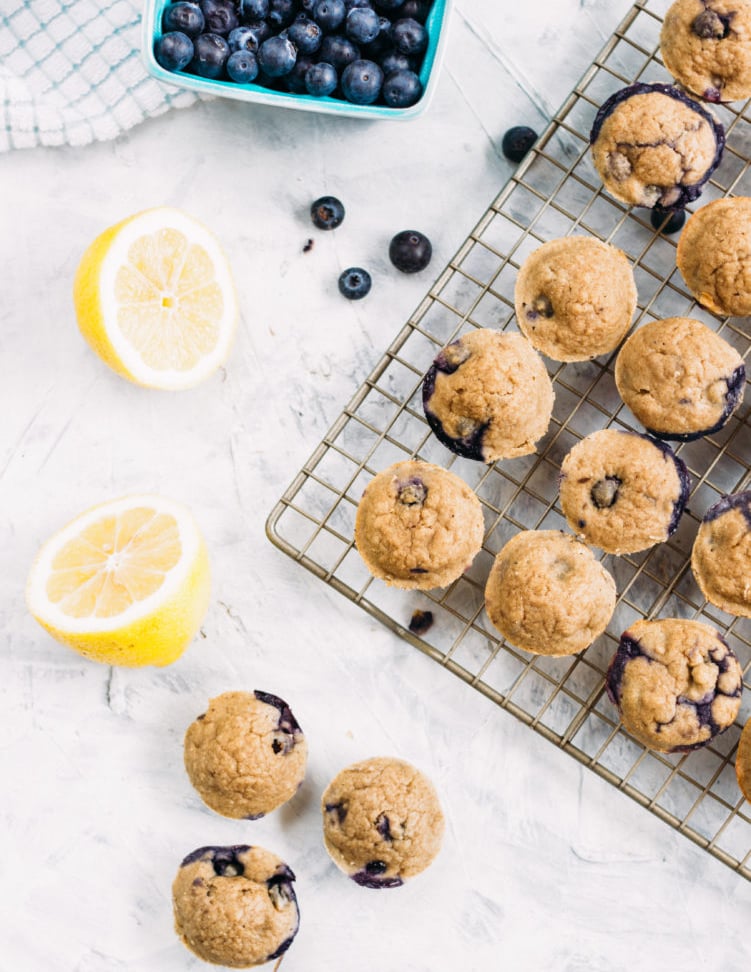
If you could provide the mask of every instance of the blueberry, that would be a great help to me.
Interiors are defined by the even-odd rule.
[[[305,79],[308,71],[315,63],[311,55],[303,54],[299,54],[291,72],[284,76],[284,82],[288,90],[297,94],[307,94]]]
[[[415,610],[413,613],[409,623],[409,630],[415,634],[425,634],[432,626],[434,619],[433,613],[430,611]]]
[[[302,11],[307,14],[312,16],[316,4],[319,0],[300,0],[299,5]]]
[[[387,864],[382,861],[375,860],[367,863],[365,867],[366,872],[371,875],[379,875],[384,873],[387,869]]]
[[[521,161],[533,145],[537,138],[537,134],[531,128],[524,126],[515,126],[506,131],[503,137],[501,146],[504,155],[510,160],[517,163]]]
[[[156,42],[154,52],[157,62],[165,69],[173,72],[182,70],[192,61],[194,54],[194,44],[190,37],[180,31],[172,31],[162,35]]]
[[[339,74],[351,63],[358,59],[360,55],[358,47],[350,40],[342,35],[329,34],[324,36],[318,54],[318,60],[332,64]]]
[[[342,92],[346,100],[359,105],[369,105],[376,101],[380,92],[383,80],[383,73],[380,67],[374,62],[362,59],[358,59],[347,66],[342,73],[341,80]]]
[[[313,16],[315,20],[326,33],[333,31],[343,23],[346,15],[346,11],[344,0],[317,0],[313,9]]]
[[[240,16],[244,23],[263,20],[268,16],[269,10],[269,0],[238,0],[238,7]]]
[[[257,32],[248,26],[240,26],[231,31],[227,39],[230,49],[233,53],[239,51],[247,51],[256,53],[260,45]]]
[[[322,29],[316,22],[304,15],[300,15],[291,25],[288,29],[288,36],[299,52],[305,54],[311,54],[317,51],[320,46],[322,38]]]
[[[427,497],[428,491],[423,480],[416,476],[397,484],[397,497],[399,502],[404,505],[411,506],[423,506]]]
[[[369,292],[371,288],[371,278],[368,272],[361,268],[353,267],[343,271],[339,277],[338,282],[339,291],[346,298],[352,300],[358,300],[364,298]]]
[[[428,238],[419,231],[411,230],[406,230],[398,233],[392,238],[389,248],[389,256],[392,263],[396,268],[405,273],[413,273],[421,271],[427,267],[432,257],[432,246]]]
[[[379,34],[381,27],[379,15],[371,8],[365,7],[351,9],[347,15],[345,28],[347,36],[354,42],[360,44],[367,44],[374,40]]]
[[[392,73],[396,71],[406,71],[411,70],[413,66],[413,62],[408,56],[392,50],[383,57],[379,62],[386,78]]]
[[[719,14],[709,9],[706,9],[696,17],[692,24],[692,30],[695,35],[702,39],[712,39],[717,40],[726,38],[730,31],[730,16]]]
[[[259,65],[268,76],[272,78],[281,77],[290,73],[294,66],[297,54],[294,46],[289,39],[279,36],[272,36],[262,43],[258,52]]]
[[[680,209],[672,211],[663,209],[662,207],[656,206],[651,210],[650,219],[651,223],[654,228],[664,234],[671,234],[677,232],[683,227],[686,217],[685,210]]]
[[[190,37],[195,37],[203,31],[205,26],[205,21],[203,13],[199,4],[185,0],[179,0],[165,8],[162,20],[162,28],[164,32],[181,32]]]
[[[402,17],[409,17],[414,19],[421,23],[425,23],[431,6],[431,0],[405,0],[399,12]]]
[[[191,72],[205,78],[216,79],[222,75],[226,62],[230,54],[229,46],[224,37],[214,33],[203,33],[196,38],[194,44],[194,56],[188,68]]]
[[[384,82],[382,91],[384,100],[388,106],[395,108],[406,108],[416,103],[422,95],[422,84],[417,74],[410,70],[397,70],[388,75]]]
[[[391,22],[387,17],[379,16],[379,30],[377,35],[371,42],[366,45],[366,55],[370,60],[375,60],[379,63],[384,56],[393,50],[393,45],[391,35]]]
[[[416,54],[423,52],[427,46],[428,36],[426,28],[414,18],[402,18],[394,23],[392,29],[392,38],[395,48],[402,53],[409,55]]]
[[[331,230],[337,227],[342,223],[345,213],[345,208],[339,199],[330,195],[319,198],[312,203],[310,211],[312,221],[318,229],[327,230]]]
[[[405,0],[377,0],[377,4],[380,9],[385,10],[391,11],[403,6]]]
[[[347,13],[352,9],[356,8],[367,7],[372,7],[370,0],[344,0]]]
[[[240,84],[245,84],[250,83],[256,79],[259,70],[257,59],[254,53],[248,50],[237,50],[230,54],[226,64],[226,71],[231,80]]]
[[[612,475],[603,478],[594,483],[590,491],[590,496],[594,506],[598,509],[610,509],[617,501],[622,481],[619,477]]]
[[[270,0],[268,19],[272,25],[278,28],[283,28],[289,26],[292,22],[297,11],[295,0]]]
[[[305,78],[305,86],[308,93],[315,97],[322,97],[327,96],[333,93],[338,83],[338,76],[335,68],[329,63],[320,61],[310,67],[306,73]]]
[[[233,29],[239,25],[239,21],[233,0],[199,0],[205,21],[205,32],[224,36],[229,34]]]
[[[253,49],[255,54],[263,41],[267,39],[273,35],[273,31],[267,21],[261,21],[250,21],[245,25],[249,31],[251,31],[256,40],[256,47]]]

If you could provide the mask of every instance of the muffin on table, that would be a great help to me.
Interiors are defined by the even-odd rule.
[[[705,598],[720,609],[733,615],[751,617],[751,491],[745,491],[724,496],[707,510],[694,540],[691,558],[691,566],[694,577]]]
[[[615,382],[621,398],[651,435],[670,440],[689,441],[715,432],[724,426],[742,401],[746,375],[744,362],[739,352],[719,335],[701,322],[689,318],[675,317],[647,323],[633,333],[620,349],[615,366]]]
[[[679,83],[699,97],[710,102],[730,102],[751,97],[751,2],[747,0],[676,0],[665,15],[660,37],[661,54],[667,69]]]
[[[453,452],[463,457],[488,463],[533,453],[538,440],[546,433],[551,419],[554,395],[551,381],[543,361],[527,340],[519,334],[482,328],[465,334],[441,350],[424,378],[422,389],[423,408],[427,421],[437,438]]]
[[[716,314],[723,316],[746,316],[751,314],[751,197],[740,196],[719,199],[699,208],[687,221],[679,239],[676,256],[677,266],[688,288],[700,304]]]
[[[637,83],[619,90],[607,99],[598,111],[590,135],[592,156],[595,167],[609,193],[626,204],[650,208],[681,209],[698,197],[707,181],[720,162],[725,142],[724,128],[705,107],[672,85],[659,83]]]
[[[650,547],[669,538],[677,527],[689,494],[690,480],[684,463],[666,444],[635,432],[609,428],[590,434],[572,448],[562,462],[559,488],[561,508],[571,529],[602,550],[614,554],[633,553]]]
[[[734,723],[740,709],[742,688],[742,670],[737,658],[719,632],[709,625],[697,621],[671,618],[651,621],[639,620],[622,633],[618,649],[607,671],[607,690],[610,698],[618,707],[624,728],[646,747],[666,753],[685,752],[704,746]]]
[[[632,266],[622,251],[593,237],[572,236],[552,240],[543,244],[526,258],[518,273],[514,293],[516,315],[520,330],[537,350],[554,360],[567,362],[587,360],[610,352],[618,345],[630,328],[637,302],[637,291]]]
[[[485,607],[490,620],[508,642],[531,653],[553,656],[569,655],[584,650],[605,630],[615,608],[616,589],[614,580],[585,544],[569,534],[553,530],[527,530],[519,533],[506,543],[496,556],[485,586]]]

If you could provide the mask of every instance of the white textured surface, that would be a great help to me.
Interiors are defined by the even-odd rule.
[[[628,0],[549,0],[532,5],[458,0],[443,73],[431,111],[406,125],[375,124],[219,102],[203,103],[144,124],[117,141],[81,149],[29,150],[0,158],[0,264],[3,270],[0,406],[0,596],[2,731],[0,738],[0,969],[16,972],[173,972],[204,968],[173,935],[169,887],[181,856],[202,844],[256,842],[281,854],[295,870],[302,917],[300,934],[282,964],[284,972],[434,972],[496,969],[606,972],[665,968],[748,969],[750,885],[371,619],[272,547],[263,533],[266,515],[311,451],[511,171],[500,153],[500,136],[513,123],[542,127],[627,9]],[[40,542],[75,514],[108,497],[139,491],[158,491],[190,504],[208,539],[215,589],[204,631],[179,662],[163,670],[114,670],[86,662],[49,639],[26,614],[22,595],[27,569]],[[132,211],[161,203],[184,207],[211,226],[227,247],[238,281],[244,319],[226,373],[191,392],[169,395],[137,389],[114,376],[86,349],[75,327],[70,298],[72,276],[81,252],[98,231]],[[444,849],[432,868],[401,890],[377,893],[358,888],[339,874],[322,849],[317,802],[326,783],[346,763],[373,754],[399,754],[429,773],[439,790],[449,821]],[[290,805],[258,822],[227,821],[202,807],[182,768],[182,735],[210,696],[234,688],[261,688],[286,698],[309,736],[310,768],[305,787]],[[389,236],[406,226],[424,230],[434,243],[434,263],[424,275],[398,276],[385,257]],[[311,199],[329,191],[344,200],[348,218],[335,233],[316,233],[306,217]],[[335,290],[339,269],[356,263],[371,268],[375,286],[366,301],[346,303]]]

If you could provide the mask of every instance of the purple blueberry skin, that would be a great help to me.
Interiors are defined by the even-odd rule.
[[[206,32],[226,36],[239,25],[239,18],[232,0],[201,0],[200,4],[204,19]]]
[[[183,70],[190,64],[194,56],[194,45],[192,39],[182,32],[178,31],[169,31],[161,36],[155,44],[154,55],[158,63],[166,70],[175,72]]]
[[[244,872],[244,867],[239,860],[239,855],[250,850],[252,845],[234,845],[230,846],[206,846],[198,848],[186,856],[182,861],[180,867],[185,866],[200,860],[211,860],[215,873],[220,876],[224,875],[228,867],[232,867],[241,876]]]
[[[681,185],[674,187],[678,192],[678,198],[666,205],[661,200],[657,201],[664,211],[683,209],[698,198],[705,184],[720,163],[725,145],[725,132],[723,127],[702,105],[673,85],[662,83],[650,84],[639,82],[618,90],[604,102],[597,112],[590,134],[590,145],[596,141],[606,118],[621,104],[633,96],[653,92],[658,92],[678,100],[692,109],[710,124],[715,135],[716,145],[715,158],[702,179],[697,183],[689,185]]]
[[[201,33],[205,28],[205,21],[203,13],[198,3],[188,2],[188,0],[179,0],[165,8],[162,19],[162,28],[164,32],[177,31],[181,32],[192,38]]]
[[[485,423],[481,425],[470,435],[460,439],[451,437],[446,433],[440,420],[430,409],[430,403],[435,390],[435,383],[438,372],[450,374],[457,370],[459,364],[453,365],[448,363],[442,351],[435,359],[433,364],[426,374],[422,387],[422,401],[425,417],[431,429],[441,443],[454,453],[463,458],[484,462],[483,442],[485,433],[490,423]]]
[[[370,874],[366,868],[352,875],[351,878],[359,886],[376,890],[393,888],[402,886],[404,882],[399,876],[387,877],[382,877],[376,874]],[[379,862],[370,862],[373,864]]]
[[[302,733],[300,726],[286,702],[273,694],[255,690],[254,695],[256,699],[277,709],[279,713],[278,724],[278,730],[293,737]]]
[[[680,486],[679,496],[674,503],[672,516],[668,526],[667,537],[672,536],[678,526],[679,522],[688,500],[691,488],[691,480],[686,466],[682,459],[674,453],[672,449],[664,442],[649,435],[638,433],[629,433],[625,434],[636,434],[655,445],[662,453],[674,463],[679,478]]]
[[[218,79],[223,75],[226,63],[230,53],[230,48],[225,38],[216,33],[203,33],[194,40],[194,56],[187,68],[190,72],[209,79]]]
[[[734,509],[739,511],[743,516],[750,531],[751,529],[751,491],[743,491],[738,493],[725,495],[708,509],[703,518],[703,522],[711,522],[719,518],[723,515]]]
[[[660,439],[684,442],[692,441],[719,431],[725,425],[737,406],[744,393],[746,377],[745,366],[740,364],[726,381],[727,389],[725,396],[725,404],[720,418],[712,427],[692,433],[679,433],[659,432],[651,429],[647,429],[650,435]]]
[[[418,102],[422,94],[422,84],[417,74],[410,70],[397,70],[386,76],[382,89],[382,96],[388,107],[401,108],[409,107]]]

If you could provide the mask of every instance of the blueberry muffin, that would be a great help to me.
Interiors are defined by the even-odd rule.
[[[735,768],[739,786],[746,800],[751,801],[751,718],[745,724],[740,737],[735,759]]]
[[[209,808],[227,817],[257,819],[281,805],[296,793],[304,778],[307,758],[307,743],[298,723],[286,703],[274,695],[260,691],[250,692],[237,691],[225,693],[211,700],[205,713],[198,716],[186,732],[184,743],[184,763],[191,782]]]
[[[751,97],[751,4],[746,0],[676,0],[666,13],[660,37],[661,54],[666,67],[679,83],[702,99],[711,102],[728,102]]]
[[[435,465],[417,460],[397,462],[375,476],[365,489],[357,509],[354,534],[356,546],[370,572],[390,585],[406,589],[429,589],[446,586],[465,571],[481,548],[484,532],[484,520],[480,501],[466,483],[456,475]]]
[[[518,534],[505,544],[496,557],[485,587],[485,606],[490,620],[508,642],[531,653],[554,656],[569,655],[583,650],[605,630],[615,608],[616,590],[612,576],[595,558],[591,550],[574,537],[559,531],[528,530]]]
[[[685,465],[668,446],[647,436],[624,430],[604,429],[589,435],[573,447],[562,462],[560,480],[560,504],[569,526],[589,542],[612,554],[635,553],[667,539],[676,529],[688,497],[690,482]]]
[[[593,237],[573,236],[549,241],[533,252],[522,264],[515,284],[515,310],[520,329],[536,349],[554,360],[568,362],[585,360],[609,353],[618,345],[629,329],[636,307],[637,293],[632,266],[622,251]]]
[[[622,399],[651,435],[666,439],[688,441],[717,431],[723,427],[742,401],[745,384],[745,367],[741,355],[721,337],[701,322],[689,318],[675,317],[645,324],[629,337],[619,352],[615,367],[615,381]]]
[[[537,442],[546,432],[550,421],[553,403],[552,384],[541,358],[522,335],[478,328],[453,342],[438,354],[423,381],[422,398],[426,419],[438,439],[452,451],[463,457],[488,463],[533,453]]]
[[[204,961],[232,968],[250,968],[278,958],[289,948],[298,930],[299,912],[293,885],[295,875],[277,856],[259,847],[238,845],[225,847],[202,847],[191,853],[183,860],[172,887],[175,930],[185,945]]]
[[[652,208],[681,209],[699,196],[705,183],[719,164],[725,141],[724,129],[705,107],[672,85],[636,83],[616,92],[598,110],[590,135],[593,162],[608,192],[626,204]]]
[[[687,286],[699,303],[716,314],[723,316],[747,316],[751,314],[751,197],[721,198],[702,207],[690,216],[680,236],[676,256],[677,266]]]
[[[691,565],[694,577],[706,599],[727,613],[751,618],[751,490],[725,496],[707,510],[698,531],[692,548]]]
[[[622,634],[618,649],[607,671],[607,690],[610,698],[618,707],[624,728],[647,748],[667,753],[684,752],[701,747],[732,725],[740,709],[742,686],[742,672],[738,660],[718,631],[702,622],[680,619],[664,619],[653,621],[639,620]]]
[[[339,868],[361,886],[376,889],[397,887],[429,866],[440,849],[444,830],[444,818],[435,789],[425,775],[404,760],[379,756],[353,764],[341,771],[329,784],[322,797],[323,832],[326,849]]]

